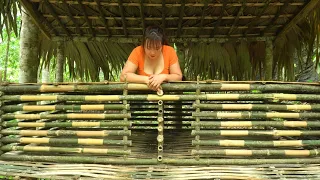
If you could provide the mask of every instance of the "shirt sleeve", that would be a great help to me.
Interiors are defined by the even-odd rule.
[[[178,57],[176,53],[176,52],[173,47],[169,47],[169,66],[170,66],[178,62]]]
[[[130,55],[129,54],[128,60],[138,66],[139,62],[139,57],[140,55],[139,48],[137,47],[134,49],[133,50]]]

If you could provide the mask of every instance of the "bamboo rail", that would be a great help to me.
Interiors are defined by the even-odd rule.
[[[63,144],[90,145],[123,145],[125,144],[130,146],[132,145],[132,141],[128,140],[129,141],[117,140],[99,139],[87,138],[83,139],[85,138],[24,138],[26,137],[18,138],[8,137],[4,137],[0,139],[0,142],[7,143],[18,143],[27,144],[31,143],[42,144],[53,144],[51,145],[58,144]]]
[[[205,91],[251,91],[256,90],[264,93],[267,92],[275,92],[280,91],[290,93],[320,93],[319,84],[311,83],[300,84],[296,83],[285,82],[281,83],[269,82],[253,82],[255,83],[237,81],[233,82],[200,81],[198,86],[195,82],[166,83],[161,85],[164,92],[169,91],[185,91],[183,92],[191,91],[195,91],[199,88],[202,92]],[[4,93],[29,93],[52,92],[113,92],[117,91],[122,92],[124,88],[130,91],[139,90],[149,90],[146,84],[138,84],[130,83],[126,85],[125,83],[110,83],[105,84],[65,84],[49,85],[29,84],[31,85],[23,84],[11,84],[4,86],[0,86],[0,90]]]
[[[244,136],[320,136],[320,131],[316,130],[192,130],[191,135],[194,136],[198,135],[203,136],[237,136],[235,137]]]
[[[5,120],[14,119],[34,120],[35,119],[62,119],[66,120],[79,119],[103,119],[107,120],[108,119],[112,119],[114,120],[124,118],[130,118],[131,116],[131,114],[130,113],[124,114],[97,114],[73,113],[70,113],[66,114],[6,114],[1,117]]]
[[[203,155],[222,156],[282,156],[280,157],[287,156],[291,157],[294,156],[315,156],[319,155],[320,151],[320,149],[308,150],[276,150],[272,149],[256,150],[236,149],[230,149],[222,150],[218,149],[220,150],[192,150],[191,154],[194,155]]]
[[[87,137],[98,137],[117,136],[131,136],[131,130],[123,131],[125,130],[112,130],[92,131],[94,130],[89,131],[69,130],[16,130],[5,129],[1,130],[0,134],[7,135],[12,135],[31,136],[68,136]]]
[[[130,109],[130,105],[129,104],[125,105],[121,104],[92,104],[88,105],[21,105],[23,106],[17,105],[12,105],[4,106],[0,108],[1,110],[6,112],[25,111],[45,111],[64,110],[64,111],[69,110],[83,111],[90,110],[120,110],[124,109],[128,110]]]
[[[130,165],[154,165],[158,164],[157,159],[123,159],[107,158],[87,156],[74,156],[70,157],[66,156],[42,156],[20,155],[11,155],[5,154],[0,157],[1,160],[22,161],[30,161],[41,162],[45,161],[48,162],[54,162],[77,163],[90,163],[107,164]],[[161,164],[176,165],[248,165],[271,164],[320,164],[320,158],[301,158],[299,159],[202,159],[198,160],[192,159],[163,159]]]
[[[129,95],[125,96],[121,95],[86,95],[82,96],[78,95],[45,95],[41,96],[35,95],[5,95],[0,97],[0,100],[15,101],[85,101],[120,101],[124,100],[133,101],[143,101],[141,100],[154,101],[162,100],[165,101],[193,101],[199,98],[199,100],[260,100],[275,100],[308,101],[320,101],[320,95],[314,94],[208,94],[192,95],[194,94],[186,95],[161,95],[163,96],[149,94],[151,95]]]
[[[293,140],[273,141],[260,141],[242,140],[193,140],[191,145],[197,145],[212,146],[216,146],[245,147],[292,147],[311,146],[319,146],[320,144],[320,140]]]
[[[256,118],[261,118],[265,119],[272,118],[289,118],[293,119],[310,118],[320,118],[320,113],[310,113],[312,112],[304,113],[290,113],[270,112],[241,112],[237,113],[225,112],[193,112],[192,115],[194,117],[203,117],[222,118],[241,118],[245,119]]]
[[[300,110],[301,111],[320,111],[320,104],[302,105],[283,105],[263,104],[193,104],[193,108],[209,109],[214,110],[244,110],[263,111],[294,111],[292,110],[296,111]]]
[[[122,150],[113,149],[99,148],[78,148],[62,147],[42,146],[29,146],[31,145],[26,146],[6,145],[4,146],[2,146],[1,149],[3,151],[18,151],[37,152],[51,152],[68,153],[72,153],[91,154],[110,155],[128,155],[132,152],[129,150],[126,151]]]
[[[191,122],[191,126],[195,127],[196,126],[200,126],[204,128],[213,127],[248,127],[261,126],[280,127],[320,127],[320,122],[318,121],[221,121],[209,122],[205,122],[201,121],[203,122]]]
[[[132,123],[130,122],[117,121],[109,122],[91,122],[83,121],[81,122],[4,122],[2,123],[3,127],[116,127],[131,126]]]

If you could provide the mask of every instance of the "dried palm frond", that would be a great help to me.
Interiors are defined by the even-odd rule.
[[[239,44],[236,49],[237,55],[237,60],[239,63],[239,67],[238,67],[240,75],[240,79],[243,80],[247,80],[251,79],[251,74],[252,66],[250,60],[250,55],[247,42],[243,40]]]
[[[0,34],[3,39],[3,27],[5,26],[8,36],[12,30],[14,32],[16,36],[19,36],[19,31],[17,21],[18,23],[18,11],[20,11],[19,15],[20,13],[21,15],[21,7],[19,2],[17,1],[19,0],[1,0],[0,3]]]

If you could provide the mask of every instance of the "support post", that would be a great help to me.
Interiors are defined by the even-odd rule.
[[[64,47],[62,42],[58,42],[57,55],[57,59],[56,76],[56,82],[63,82],[63,78],[64,66],[65,61],[64,60]]]
[[[273,59],[273,41],[271,39],[267,39],[265,43],[266,43],[266,51],[265,64],[264,68],[265,72],[265,76],[264,76],[266,81],[271,81],[272,79],[272,75]]]

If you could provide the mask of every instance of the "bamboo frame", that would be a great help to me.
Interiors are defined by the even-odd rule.
[[[78,121],[76,122],[4,122],[3,121],[2,126],[7,127],[117,127],[130,126],[133,124],[130,122],[117,121],[105,122],[92,122],[82,121]]]
[[[201,155],[220,156],[279,156],[284,157],[282,156],[289,157],[300,157],[311,156],[315,156],[319,155],[320,151],[320,149],[308,150],[279,150],[271,149],[257,150],[237,149],[227,149],[219,150],[221,149],[217,150],[192,150],[191,154],[194,155]]]
[[[103,120],[109,119],[113,119],[130,118],[131,116],[131,114],[130,113],[124,114],[102,114],[104,113],[98,114],[94,114],[76,113],[70,113],[66,114],[6,114],[1,117],[5,120],[12,119],[22,119],[26,120],[43,119],[65,119],[69,120],[76,119],[105,119]]]
[[[197,126],[201,126],[202,128],[219,127],[253,127],[257,126],[261,127],[269,127],[267,126],[274,127],[320,127],[320,122],[316,121],[215,121],[213,122],[191,122],[191,126],[195,127]]]
[[[194,136],[200,135],[201,136],[233,136],[237,137],[250,136],[261,136],[259,137],[268,136],[278,137],[283,136],[320,136],[320,131],[316,130],[240,130],[235,129],[231,130],[192,130],[191,135]]]
[[[194,117],[201,117],[224,118],[239,119],[244,119],[261,118],[265,119],[272,118],[284,118],[297,119],[316,118],[320,118],[320,113],[314,113],[310,112],[304,113],[291,113],[271,112],[242,112],[238,113],[232,112],[193,112],[192,115]]]

